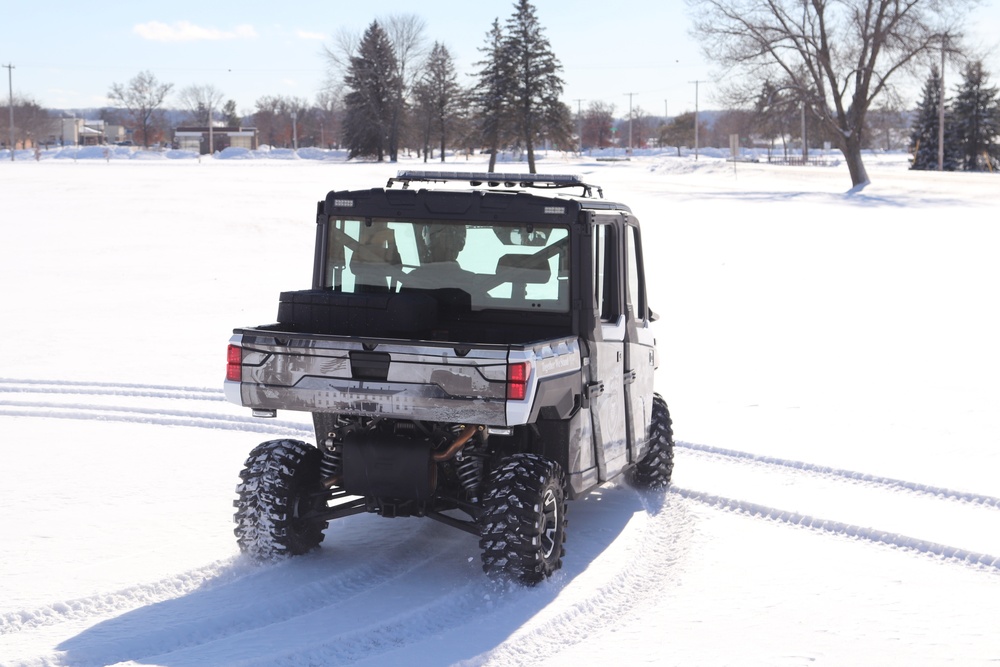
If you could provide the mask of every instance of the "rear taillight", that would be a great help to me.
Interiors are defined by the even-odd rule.
[[[530,372],[530,366],[528,362],[520,362],[516,363],[508,364],[507,371],[507,399],[514,400],[522,400],[526,398],[527,392],[527,385]]]
[[[242,380],[242,348],[236,345],[229,345],[227,352],[227,363],[226,380],[238,382]]]

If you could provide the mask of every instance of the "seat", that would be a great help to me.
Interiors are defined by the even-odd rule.
[[[524,302],[526,299],[527,284],[547,284],[551,279],[551,272],[547,258],[532,255],[516,254],[504,254],[498,260],[496,271],[496,276],[503,283],[512,283],[511,300]]]

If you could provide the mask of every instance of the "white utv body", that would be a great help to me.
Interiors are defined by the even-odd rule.
[[[594,197],[595,188],[574,176],[403,171],[384,188],[331,192],[318,204],[312,287],[280,294],[277,323],[236,329],[229,345],[226,398],[266,418],[283,409],[312,413],[317,445],[291,440],[266,441],[251,451],[237,488],[236,535],[241,549],[258,559],[300,554],[320,546],[328,521],[364,511],[389,517],[426,516],[478,535],[486,574],[534,584],[561,567],[568,501],[625,473],[638,486],[667,486],[674,459],[671,423],[666,403],[652,390],[658,360],[651,323],[657,318],[648,305],[639,222],[627,206]]]

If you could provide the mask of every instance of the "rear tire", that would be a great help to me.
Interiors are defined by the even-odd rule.
[[[564,550],[566,520],[565,476],[558,463],[534,454],[516,454],[505,459],[490,475],[485,487],[482,504],[484,512],[480,520],[480,528],[483,569],[493,579],[511,579],[527,585],[536,584],[561,567]]]
[[[252,450],[240,475],[241,481],[236,488],[237,494],[234,532],[241,550],[255,560],[264,561],[304,554],[318,547],[323,540],[328,521],[305,520],[301,517],[326,506],[320,474],[321,452],[314,446],[295,440],[274,440],[262,443]]]
[[[661,489],[668,487],[672,478],[674,447],[672,425],[667,404],[660,395],[654,394],[651,419],[649,451],[635,466],[629,474],[629,482],[636,488]]]

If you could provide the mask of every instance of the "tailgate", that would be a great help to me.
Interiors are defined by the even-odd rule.
[[[244,329],[232,337],[231,344],[242,348],[240,382],[227,382],[227,397],[233,402],[255,409],[279,409],[450,422],[463,422],[492,425],[506,425],[507,376],[509,351],[506,346],[468,348],[443,345],[393,343],[365,344],[355,339],[251,332]]]

